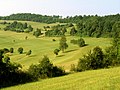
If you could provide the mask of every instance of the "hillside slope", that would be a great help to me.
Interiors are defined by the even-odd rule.
[[[120,90],[120,67],[115,67],[117,68],[103,69],[99,70],[95,70],[83,72],[72,74],[61,77],[53,78],[49,79],[41,80],[37,82],[29,83],[22,85],[15,86],[2,89],[3,90]]]

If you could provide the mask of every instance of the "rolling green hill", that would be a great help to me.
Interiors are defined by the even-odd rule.
[[[48,79],[38,81],[38,82],[29,83],[22,85],[14,86],[2,89],[3,90],[120,90],[120,67],[116,67],[116,68],[107,69],[95,70],[83,72],[77,73],[72,74],[60,77]]]
[[[86,42],[86,44],[88,44],[89,45],[82,48],[80,48],[76,45],[71,44],[70,41],[70,40],[74,39],[78,39],[80,37],[74,36],[67,36],[67,42],[69,46],[65,53],[60,52],[58,56],[57,56],[53,53],[54,49],[59,48],[59,41],[60,37],[46,37],[42,36],[38,38],[36,38],[31,34],[33,33],[19,33],[8,31],[4,31],[2,30],[4,26],[5,25],[1,25],[0,36],[0,48],[9,48],[13,47],[14,49],[14,53],[10,55],[11,61],[19,63],[23,65],[23,68],[28,68],[31,64],[35,64],[39,62],[43,57],[45,55],[47,55],[54,64],[62,66],[67,70],[69,70],[71,65],[72,64],[76,64],[78,62],[79,58],[83,56],[85,54],[90,50],[96,46],[100,46],[100,47],[104,48],[110,45],[110,39],[108,38],[90,38],[88,37],[84,38]],[[34,31],[37,28],[43,28],[43,26],[48,26],[46,25],[52,26],[56,25],[59,23],[49,24],[41,23],[26,21],[18,21],[24,23],[26,22],[34,28]],[[17,50],[19,47],[23,47],[24,48],[24,52],[27,52],[28,50],[32,50],[32,55],[28,56],[24,55],[26,54],[19,55],[17,51]],[[53,43],[52,39],[56,39],[55,43],[54,41]],[[28,39],[26,41],[25,38],[27,35]],[[10,20],[6,22],[13,22],[12,20],[10,21]],[[0,21],[1,22],[3,22],[3,20]],[[69,33],[69,29],[68,27],[68,31]]]
[[[13,62],[16,62],[22,64],[24,67],[25,68],[32,64],[37,63],[45,55],[47,55],[53,63],[57,65],[64,66],[65,69],[69,69],[71,64],[76,63],[77,63],[80,57],[81,57],[95,46],[99,46],[104,48],[110,45],[110,39],[108,38],[98,38],[100,39],[94,38],[84,38],[88,46],[86,46],[82,48],[80,48],[76,45],[71,44],[70,41],[72,38],[76,39],[80,37],[72,37],[68,36],[67,38],[67,42],[69,46],[65,53],[60,52],[58,56],[57,56],[53,53],[54,49],[58,48],[59,46],[59,41],[60,37],[45,37],[35,38],[32,34],[24,33],[19,33],[7,31],[8,32],[2,31],[0,31],[0,48],[9,48],[13,47],[15,51],[10,57]],[[32,50],[32,55],[28,56],[24,55],[26,54],[19,55],[17,51],[17,50],[19,47],[23,47],[24,48],[24,52],[27,52],[28,50]],[[28,36],[28,39],[26,40],[25,41],[25,36]],[[56,39],[55,43],[54,41],[53,43],[52,39]],[[15,40],[15,42],[12,41]]]
[[[85,54],[96,46],[99,46],[104,49],[103,50],[103,52],[105,48],[111,45],[110,38],[99,38],[85,37],[84,39],[87,45],[87,46],[81,48],[76,45],[71,44],[69,40],[81,38],[80,37],[74,36],[69,36],[67,32],[67,37],[66,35],[68,46],[69,46],[67,50],[65,50],[65,53],[60,52],[58,56],[57,56],[53,53],[54,49],[59,48],[59,41],[60,37],[49,37],[41,36],[38,38],[37,38],[30,33],[19,33],[8,31],[3,31],[3,28],[6,26],[0,24],[0,29],[1,27],[0,34],[0,49],[5,48],[14,48],[14,52],[13,54],[9,54],[10,57],[12,62],[16,62],[22,64],[23,68],[23,69],[27,69],[31,64],[35,64],[39,62],[43,57],[45,55],[47,55],[50,59],[52,63],[59,66],[63,66],[66,71],[69,71],[70,69],[71,64],[77,64],[78,60]],[[49,79],[41,80],[37,82],[29,83],[22,85],[15,86],[2,89],[3,90],[34,90],[32,89],[37,90],[119,90],[120,88],[120,67],[116,67],[116,68],[107,69],[95,70],[77,73],[71,74],[65,76],[54,78]],[[43,28],[43,26],[48,26],[46,25],[52,26],[56,25],[59,23],[49,24],[41,23],[26,21],[19,21],[25,23],[26,22],[31,25],[34,29],[35,30],[37,28]],[[19,47],[23,47],[24,49],[24,53],[20,55],[21,54],[18,54],[17,50]],[[32,50],[32,54],[30,56],[26,56],[26,54],[25,54],[28,50]],[[28,39],[26,40],[25,38],[27,35]],[[57,40],[53,42],[53,39]],[[69,29],[68,27],[68,33],[69,31],[70,27]],[[14,21],[10,21],[8,22],[12,22]]]

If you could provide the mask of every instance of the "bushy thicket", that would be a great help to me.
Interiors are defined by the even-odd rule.
[[[116,51],[114,47],[112,46],[107,48],[106,49],[104,54],[102,50],[100,47],[95,47],[92,52],[91,50],[87,55],[84,55],[84,57],[79,59],[79,61],[76,69],[75,70],[79,71],[92,70],[102,68],[107,68],[111,66],[119,65],[120,63],[120,58],[118,58],[117,54],[116,56]]]
[[[10,58],[9,57],[5,55],[3,48],[1,51],[0,49],[0,88],[10,86],[24,83],[32,81],[36,80],[35,79],[35,78],[26,72],[24,72],[21,70],[22,66],[21,65],[16,63],[12,63],[10,62]]]
[[[41,31],[42,30],[37,28],[37,30],[33,32],[33,34],[36,38],[40,36],[41,35],[42,35]]]
[[[45,32],[45,36],[50,36],[48,37],[53,36],[61,36],[65,35],[65,34],[67,31],[66,27],[63,25],[59,25],[59,24],[50,28],[52,29]]]
[[[82,38],[81,38],[77,40],[74,39],[70,41],[71,43],[76,44],[80,47],[82,47],[86,45],[85,42],[86,41]]]
[[[56,15],[50,16],[37,14],[25,13],[19,13],[17,14],[13,14],[9,16],[0,17],[0,19],[5,20],[16,20],[29,21],[39,22],[44,23],[49,23],[47,24],[52,23],[58,22],[58,21],[60,17],[61,16],[54,16]]]
[[[36,78],[46,78],[51,77],[49,78],[54,77],[65,75],[65,72],[62,68],[55,66],[52,64],[47,56],[43,56],[45,57],[40,61],[38,65],[31,65],[29,69],[28,70],[29,74],[35,77]]]
[[[24,23],[24,24],[20,22],[14,21],[14,22],[7,25],[4,29],[6,31],[11,30],[9,31],[20,32],[27,32],[28,33],[33,31],[33,30],[32,26],[27,24],[28,23]]]
[[[18,14],[13,14],[9,16],[1,17],[0,18],[2,20],[16,20],[31,21],[47,23],[54,23],[58,22],[63,23],[69,23],[65,26],[71,27],[75,26],[76,28],[71,29],[70,34],[71,35],[87,36],[92,37],[98,37],[96,38],[103,37],[112,37],[116,34],[115,33],[119,31],[116,27],[120,27],[120,14],[113,15],[101,16],[95,15],[91,15],[85,16],[87,15],[81,16],[82,15],[71,17],[69,17],[69,16],[63,19],[62,20],[61,16],[46,16],[45,14],[45,16],[37,14],[25,13],[20,13]],[[62,30],[57,29],[57,30],[48,31],[46,34],[46,36],[61,36],[59,35],[64,34],[60,31]],[[22,32],[24,31],[20,29],[19,31]],[[77,24],[76,25],[76,26],[72,24],[73,23]],[[4,21],[3,23],[5,23]],[[12,30],[14,30],[13,28]]]
[[[18,48],[18,53],[21,54],[23,53],[23,48],[21,47]]]
[[[38,62],[40,63],[36,65],[31,65],[28,70],[24,71],[22,71],[22,65],[16,63],[12,63],[10,62],[10,58],[11,57],[7,56],[6,52],[4,52],[4,49],[1,49],[0,52],[0,88],[11,86],[15,85],[22,84],[29,82],[37,81],[40,77],[41,79],[45,78],[48,78],[60,76],[65,75],[65,70],[64,72],[63,68],[55,66],[52,64],[47,56],[43,56],[45,57],[41,60],[43,61]],[[31,52],[31,50],[27,51],[30,52]]]
[[[79,71],[83,71],[93,69],[95,69],[107,67],[105,64],[106,62],[104,59],[104,55],[102,49],[99,47],[95,47],[93,50],[93,52],[90,51],[86,56],[85,54],[83,58],[80,58],[80,59],[77,66],[77,70]]]

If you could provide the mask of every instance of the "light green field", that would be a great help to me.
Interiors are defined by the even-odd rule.
[[[1,89],[4,90],[120,90],[120,67],[116,67],[116,68],[105,69],[97,70],[88,71],[84,72],[76,73],[60,77],[49,79],[41,80],[37,82],[29,83],[22,85],[14,86],[7,88]]]
[[[69,46],[67,50],[65,50],[65,53],[60,52],[58,56],[57,56],[53,53],[54,49],[58,48],[59,46],[59,41],[60,37],[46,37],[42,36],[38,38],[36,38],[31,34],[33,33],[19,33],[8,31],[6,31],[0,30],[0,49],[5,48],[9,48],[13,47],[14,48],[14,52],[13,54],[9,54],[12,62],[16,62],[21,64],[23,65],[23,69],[27,69],[31,64],[35,64],[39,62],[43,57],[45,55],[47,55],[50,59],[52,63],[59,66],[63,66],[66,71],[69,71],[70,69],[71,64],[77,64],[77,63],[79,59],[80,58],[90,50],[94,48],[95,46],[99,46],[104,49],[109,46],[110,46],[110,38],[87,38],[89,37],[84,38],[85,42],[86,42],[87,46],[81,48],[76,45],[71,44],[70,41],[70,40],[74,39],[78,39],[80,37],[73,36],[69,36],[67,32],[67,42]],[[61,77],[49,79],[41,80],[37,82],[30,83],[23,85],[16,86],[3,89],[1,90],[119,90],[120,88],[120,67],[115,68],[107,69],[89,71],[78,73],[76,73],[68,75]],[[48,25],[48,24],[33,22],[26,22],[29,23],[35,29],[40,27],[41,29],[44,26]],[[18,54],[17,50],[19,47],[23,47],[24,49],[24,54]],[[32,54],[30,56],[26,56],[25,54],[28,50],[32,50]],[[54,24],[49,24],[50,26],[58,24],[56,23]],[[29,39],[25,40],[25,38],[27,35]],[[1,28],[4,28],[4,25],[0,25]],[[52,39],[56,39],[55,43],[54,41],[53,43]],[[23,23],[27,21],[22,21]],[[15,42],[12,41],[16,40],[15,41]]]
[[[27,23],[28,25],[32,25],[32,26],[34,29],[35,30],[38,28],[43,29],[44,26],[54,26],[58,24],[61,24],[59,23],[55,23],[49,24],[36,22],[28,21],[18,21],[16,22]],[[3,21],[9,22],[11,22],[9,23],[13,22],[13,20],[0,20],[0,22],[5,22]],[[0,24],[1,29],[2,28],[5,26]],[[14,21],[16,21],[15,19]],[[3,27],[1,27],[1,26],[2,26]]]
[[[74,39],[78,39],[80,37],[67,36],[67,42],[69,46],[65,53],[60,52],[59,54],[60,55],[56,57],[53,52],[54,50],[55,49],[59,47],[59,41],[60,37],[44,37],[44,36],[39,38],[35,38],[32,34],[33,33],[19,33],[8,31],[6,31],[0,30],[0,48],[9,48],[13,47],[15,51],[15,53],[10,55],[11,61],[19,63],[23,65],[23,68],[28,68],[33,62],[33,64],[38,63],[38,61],[42,59],[44,55],[47,55],[54,64],[62,66],[67,70],[69,70],[71,64],[76,64],[78,62],[79,58],[83,56],[85,54],[90,50],[96,46],[100,46],[100,47],[104,48],[110,45],[110,39],[108,38],[84,38],[86,42],[86,44],[88,44],[89,45],[82,48],[80,48],[76,45],[71,44],[70,41],[70,40]],[[26,21],[21,21],[22,23],[26,22],[31,25],[34,29],[39,28],[43,28],[43,26],[47,26],[47,25],[51,26],[56,25],[59,23],[51,24],[47,24],[34,22]],[[32,55],[28,56],[24,55],[26,54],[19,55],[17,51],[17,50],[19,47],[23,47],[24,48],[24,52],[26,52],[31,49],[32,51]],[[25,37],[28,36],[28,40],[25,40]],[[55,43],[54,41],[53,43],[52,39],[56,39]],[[9,22],[14,22],[12,21],[6,21]],[[4,27],[4,25],[0,26],[3,27]],[[4,22],[2,21],[0,21],[0,22]],[[15,41],[15,42],[12,41],[16,40]]]
[[[47,55],[54,64],[62,66],[67,70],[69,70],[71,65],[72,64],[76,64],[78,62],[79,58],[83,56],[85,54],[90,50],[96,46],[100,46],[100,47],[104,48],[110,45],[110,39],[108,38],[84,38],[86,42],[86,44],[88,44],[89,45],[82,48],[80,48],[76,45],[71,44],[70,41],[70,40],[74,39],[78,39],[80,37],[71,36],[67,36],[67,42],[69,46],[65,53],[60,52],[58,56],[57,56],[53,53],[54,49],[59,48],[59,41],[60,37],[46,37],[42,36],[38,38],[36,38],[31,34],[33,33],[19,33],[8,31],[6,31],[0,30],[0,48],[9,48],[13,47],[15,51],[14,54],[12,54],[10,55],[11,61],[19,63],[23,65],[23,68],[28,68],[31,64],[35,64],[39,62],[43,57],[45,55]],[[43,28],[43,26],[47,26],[47,25],[51,26],[56,25],[59,23],[49,24],[35,22],[25,21],[18,21],[23,23],[28,22],[26,23],[31,24],[35,31],[36,28]],[[19,55],[17,51],[17,50],[19,47],[23,47],[24,48],[24,52],[27,52],[28,50],[32,50],[32,55],[28,56],[27,56],[24,54]],[[0,27],[2,28],[6,26],[0,24],[1,25]],[[28,40],[25,40],[25,37],[28,36]],[[55,43],[54,41],[53,43],[52,39],[56,39]],[[9,21],[6,22],[14,22],[9,20]],[[3,22],[1,19],[0,22]],[[68,27],[68,31],[69,33],[69,29]],[[15,41],[15,42],[12,41],[16,40]]]
[[[67,38],[67,42],[69,46],[65,53],[60,52],[58,56],[57,56],[53,53],[54,49],[58,48],[59,46],[59,41],[60,37],[45,37],[35,38],[32,34],[24,33],[19,33],[8,31],[0,31],[0,48],[9,48],[13,47],[15,51],[14,54],[12,54],[10,55],[11,61],[19,63],[23,65],[23,68],[26,68],[33,63],[33,64],[37,63],[42,59],[44,55],[47,55],[54,64],[62,66],[66,69],[70,70],[70,65],[72,64],[76,64],[78,62],[79,58],[83,56],[85,54],[90,50],[96,46],[100,46],[100,47],[104,48],[110,45],[110,39],[106,38],[98,38],[100,39],[94,38],[84,38],[88,46],[86,46],[82,48],[80,48],[76,45],[71,44],[70,41],[72,38],[76,39],[80,37],[72,37],[68,36]],[[27,56],[24,54],[18,54],[17,50],[19,47],[23,47],[24,48],[24,52],[26,52],[31,49],[32,51],[32,55],[28,56]],[[53,38],[57,40],[54,43],[52,40]],[[28,36],[28,40],[25,40],[25,36]],[[15,40],[15,42],[12,41]]]

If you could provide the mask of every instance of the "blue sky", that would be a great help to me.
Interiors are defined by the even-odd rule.
[[[54,15],[67,16],[84,15],[96,15],[94,14],[103,15],[107,15],[120,13],[120,0],[1,0],[0,3],[0,16],[13,14],[14,13],[33,13],[47,15]]]

